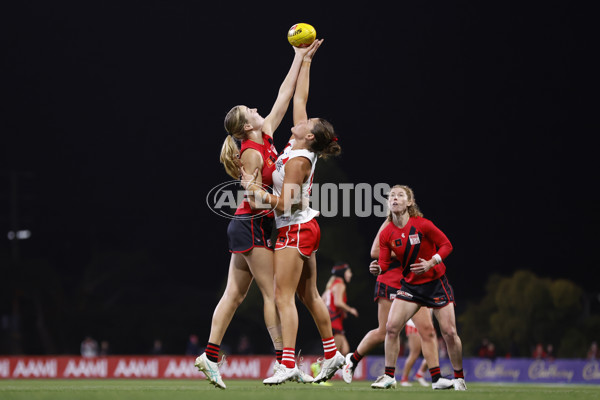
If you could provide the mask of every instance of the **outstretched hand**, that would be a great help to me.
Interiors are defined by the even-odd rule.
[[[303,61],[308,61],[309,63],[312,59],[315,53],[322,43],[324,39],[316,39],[312,44],[306,47],[294,47],[296,53],[303,55]]]

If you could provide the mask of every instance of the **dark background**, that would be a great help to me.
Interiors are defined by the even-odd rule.
[[[266,116],[294,56],[286,38],[287,29],[296,22],[310,22],[324,41],[312,65],[309,116],[326,118],[335,126],[344,153],[337,159],[319,162],[316,182],[409,184],[424,214],[446,233],[456,248],[446,264],[458,301],[457,313],[483,296],[488,276],[528,269],[542,277],[570,279],[592,295],[597,292],[598,243],[598,169],[595,162],[597,123],[589,117],[598,107],[593,55],[597,50],[584,10],[568,2],[551,1],[538,6],[512,2],[437,2],[360,6],[282,3],[272,8],[252,3],[203,4],[193,1],[48,2],[24,1],[0,11],[2,52],[0,202],[1,315],[4,353],[77,353],[84,335],[109,340],[115,353],[144,353],[155,338],[163,338],[166,353],[183,353],[189,333],[198,333],[202,345],[207,340],[212,312],[224,287],[229,257],[226,238],[227,220],[214,215],[204,201],[210,188],[229,179],[218,161],[226,112],[237,103],[255,107]],[[368,326],[376,326],[376,309],[370,298],[374,279],[367,272],[370,245],[382,220],[376,217],[319,219],[324,236],[318,256],[323,288],[333,261],[349,260],[356,275],[348,290],[349,302],[360,310],[361,319],[348,321],[350,345],[355,347]],[[253,288],[224,341],[233,346],[241,329],[252,335],[256,352],[268,352],[270,344],[262,323],[260,298]],[[317,332],[301,306],[300,347],[310,348]],[[292,125],[289,114],[276,133],[276,148],[282,150]],[[32,237],[18,242],[6,240],[8,230],[30,229]]]

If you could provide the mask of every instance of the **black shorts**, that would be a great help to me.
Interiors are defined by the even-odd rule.
[[[431,308],[441,308],[451,303],[455,304],[453,290],[446,275],[443,276],[433,281],[418,285],[413,285],[408,283],[403,279],[401,282],[401,287],[396,294],[396,299],[400,299],[416,303]]]
[[[379,281],[377,281],[375,285],[374,300],[376,302],[378,298],[382,298],[387,299],[391,301],[392,300],[396,297],[396,293],[399,289],[389,286]]]
[[[227,232],[230,253],[244,253],[249,251],[255,247],[261,247],[273,250],[275,242],[271,235],[277,233],[273,228],[275,219],[267,217],[261,217],[253,219],[232,219],[228,225]]]

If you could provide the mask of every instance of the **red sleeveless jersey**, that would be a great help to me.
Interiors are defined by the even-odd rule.
[[[445,274],[446,268],[443,262],[436,265],[424,274],[416,275],[410,271],[410,265],[419,262],[419,257],[429,261],[437,253],[444,260],[451,252],[453,248],[446,235],[429,220],[422,217],[410,217],[405,227],[400,228],[390,222],[380,233],[380,249],[379,264],[382,270],[381,276],[388,274],[397,278],[400,273],[408,284],[422,284],[439,278]],[[397,255],[397,261],[391,259],[391,251]],[[385,282],[383,277],[382,282],[398,288],[399,280],[395,285]]]
[[[346,312],[340,308],[335,305],[333,290],[332,290],[335,285],[343,283],[343,278],[337,277],[332,283],[326,294],[325,298],[325,302],[329,312],[331,321],[332,323],[332,327],[342,330],[343,329],[342,324],[343,321],[346,317]],[[342,300],[345,302],[348,300],[345,292]]]
[[[263,161],[263,167],[261,173],[263,185],[267,185],[270,189],[273,184],[272,174],[275,169],[275,164],[278,155],[273,143],[273,139],[264,133],[262,133],[263,144],[258,143],[248,139],[241,142],[240,157],[247,148],[255,149],[261,154]],[[235,215],[250,214],[255,214],[263,212],[265,210],[252,210],[249,203],[245,197],[244,199],[236,210]],[[273,217],[273,213],[269,213],[268,216]]]

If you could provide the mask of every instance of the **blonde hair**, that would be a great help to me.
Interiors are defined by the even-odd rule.
[[[406,192],[408,200],[413,203],[408,207],[408,213],[410,217],[423,217],[423,213],[420,210],[416,202],[413,190],[409,187],[405,185],[395,185],[390,189],[398,188],[402,189]],[[392,221],[392,214],[389,210],[387,218],[388,221]]]
[[[223,143],[220,155],[220,162],[223,164],[227,174],[236,179],[240,179],[239,164],[239,157],[240,153],[239,148],[234,139],[241,141],[247,138],[247,135],[244,129],[244,125],[248,122],[241,110],[241,106],[234,106],[227,114],[224,121],[224,127],[228,134]]]

